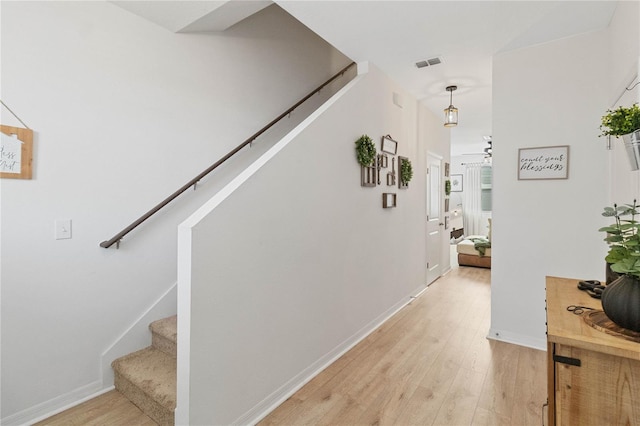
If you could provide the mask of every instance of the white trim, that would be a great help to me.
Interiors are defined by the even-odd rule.
[[[178,229],[178,259],[177,263],[178,277],[177,313],[178,317],[177,326],[177,369],[176,392],[176,408],[174,413],[175,425],[181,425],[188,426],[190,422],[190,354],[191,346],[190,342],[191,316],[191,268],[192,246],[192,229],[181,225]]]
[[[423,295],[429,288],[428,284],[423,286],[420,286],[417,290],[418,292],[411,298],[415,299]]]
[[[489,339],[500,341],[539,350],[546,351],[547,345],[546,339],[541,339],[517,333],[491,328],[487,337]]]
[[[341,344],[309,366],[263,400],[233,422],[234,425],[252,425],[256,424],[311,380],[372,333],[388,320],[425,291],[426,289],[421,285],[409,294],[417,294],[417,296],[407,296],[393,306],[361,329]]]
[[[102,385],[102,381],[96,381],[89,384],[19,412],[2,419],[0,423],[7,426],[28,425],[41,421],[103,394],[114,389],[114,385],[101,390]]]
[[[443,156],[427,149],[425,158],[426,162],[425,175],[424,174],[426,191],[425,194],[425,205],[424,218],[426,219],[425,238],[425,253],[427,253],[427,260],[430,260],[429,253],[429,245],[430,239],[429,226],[429,201],[431,192],[430,183],[431,176],[430,171],[430,158],[439,162],[439,169],[440,173],[438,177],[441,185],[444,181],[443,164]],[[444,239],[449,240],[445,232],[444,227],[439,227],[439,231],[440,258],[438,261],[438,266],[440,271],[435,278],[429,270],[428,262],[425,262],[425,275],[427,286],[431,285],[445,274],[444,265],[445,254],[442,249]],[[443,190],[439,189],[439,219],[445,223],[444,198]],[[450,259],[450,251],[447,251],[446,258]]]

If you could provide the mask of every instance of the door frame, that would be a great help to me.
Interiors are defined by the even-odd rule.
[[[449,252],[443,254],[443,236],[445,219],[444,217],[445,213],[443,204],[444,200],[443,192],[444,188],[442,184],[444,175],[443,168],[444,157],[432,151],[427,150],[426,155],[425,186],[425,240],[425,249],[426,257],[425,261],[426,275],[426,282],[427,286],[431,284],[444,274],[444,267],[443,260],[445,255],[450,256]],[[436,274],[430,273],[429,264],[427,261],[431,259],[428,254],[430,243],[429,238],[430,232],[429,228],[430,198],[429,192],[431,189],[430,185],[431,179],[430,172],[432,160],[439,161],[439,166],[438,187],[439,191],[438,210],[438,214],[439,238],[437,242],[440,249],[440,257],[438,260],[438,269],[434,269]]]

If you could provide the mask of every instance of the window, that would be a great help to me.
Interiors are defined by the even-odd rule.
[[[492,211],[492,170],[491,166],[483,166],[481,169],[481,211]]]

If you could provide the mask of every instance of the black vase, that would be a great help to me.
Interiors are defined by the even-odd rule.
[[[612,270],[611,269],[611,263],[606,263],[606,284],[610,284],[612,283],[621,276],[620,274]]]
[[[606,286],[601,296],[602,306],[604,311],[608,318],[621,327],[638,332],[640,332],[640,278],[629,275],[621,275],[618,279]]]

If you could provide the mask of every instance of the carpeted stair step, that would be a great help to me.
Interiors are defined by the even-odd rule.
[[[148,326],[152,333],[152,346],[166,353],[176,359],[177,337],[177,316],[175,315],[170,317],[155,321]]]
[[[115,387],[145,413],[160,425],[174,425],[174,414],[176,403],[176,358],[152,347],[149,347],[114,360],[112,365],[115,375]]]

